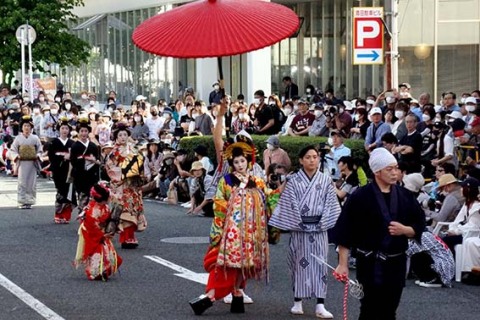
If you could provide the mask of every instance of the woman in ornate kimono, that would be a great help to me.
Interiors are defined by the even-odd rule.
[[[76,268],[80,264],[84,264],[86,273],[89,280],[101,280],[105,281],[118,270],[123,260],[117,254],[111,240],[115,233],[106,231],[107,227],[111,220],[111,214],[108,203],[110,195],[110,191],[105,182],[101,181],[93,186],[90,193],[90,200],[88,204],[85,208],[85,216],[78,232],[79,238],[75,262]]]
[[[22,133],[17,136],[13,142],[10,151],[11,160],[15,163],[18,173],[18,200],[19,208],[24,209],[31,209],[31,206],[36,202],[36,190],[37,170],[42,153],[42,147],[39,137],[31,133],[34,127],[32,118],[28,115],[21,118],[20,126]]]
[[[90,190],[93,185],[99,181],[100,150],[98,146],[89,139],[89,136],[91,129],[88,118],[81,118],[77,127],[78,139],[71,147],[70,157],[72,166],[72,170],[71,174],[73,178],[74,188],[77,193],[78,209],[80,217],[83,215],[83,209],[88,203]]]
[[[53,174],[53,178],[57,192],[56,196],[55,205],[54,222],[57,224],[65,224],[69,223],[75,200],[72,183],[69,181],[70,155],[70,150],[74,142],[69,136],[72,128],[69,123],[69,119],[65,117],[61,119],[57,125],[57,131],[59,132],[60,136],[54,139],[48,149],[48,157],[50,161],[50,170]]]
[[[204,261],[204,267],[210,273],[206,289],[206,294],[190,302],[195,314],[200,315],[209,307],[215,299],[221,299],[231,292],[233,296],[231,307],[231,313],[244,313],[243,289],[246,280],[251,278],[258,279],[264,278],[268,280],[269,253],[267,224],[270,212],[277,200],[281,188],[274,191],[268,190],[263,180],[249,174],[255,149],[245,142],[231,144],[224,152],[224,156],[232,169],[232,173],[226,175],[220,179],[214,201],[214,215],[210,235],[210,246]]]
[[[291,309],[291,314],[303,314],[302,299],[308,299],[314,295],[317,300],[316,309],[316,316],[320,318],[333,318],[332,314],[324,308],[324,301],[326,294],[326,280],[327,270],[326,266],[317,262],[310,254],[317,255],[326,262],[328,255],[328,243],[327,230],[334,226],[341,210],[335,190],[335,186],[331,178],[319,171],[319,154],[314,146],[307,146],[299,152],[299,161],[302,166],[301,170],[288,177],[286,187],[270,220],[269,225],[284,230],[289,230],[291,235],[289,247],[288,261],[293,283],[294,297],[294,305]]]
[[[144,156],[128,140],[130,132],[124,124],[119,124],[113,134],[114,139],[116,143],[109,155],[106,162],[106,169],[111,181],[112,189],[112,219],[118,222],[118,228],[120,232],[120,241],[122,248],[129,249],[135,249],[138,245],[138,241],[135,236],[135,232],[140,232],[145,230],[147,223],[144,214],[142,195],[141,187],[143,183],[143,168]]]

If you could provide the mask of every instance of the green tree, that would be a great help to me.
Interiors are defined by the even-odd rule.
[[[77,17],[72,12],[73,7],[85,5],[82,0],[1,0],[0,9],[0,69],[3,73],[3,78],[0,78],[0,82],[11,83],[14,72],[21,68],[20,45],[15,37],[15,33],[18,27],[27,22],[36,30],[37,36],[32,46],[33,69],[43,71],[39,62],[43,62],[48,65],[55,63],[63,67],[71,65],[78,66],[87,61],[90,54],[89,45],[84,41],[69,33],[67,21],[71,20],[75,21]],[[28,69],[28,56],[26,52],[26,66]]]

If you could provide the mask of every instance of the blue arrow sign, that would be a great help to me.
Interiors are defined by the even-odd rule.
[[[364,54],[366,53],[361,54],[357,54],[357,58],[369,58],[373,59],[370,61],[376,61],[380,56],[376,51],[372,50],[372,53]]]

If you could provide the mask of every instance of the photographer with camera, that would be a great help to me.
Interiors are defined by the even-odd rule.
[[[267,167],[265,168],[271,173],[267,175],[267,179],[268,187],[273,190],[275,190],[279,188],[283,183],[285,183],[288,172],[288,169],[284,165],[275,163],[273,163]]]

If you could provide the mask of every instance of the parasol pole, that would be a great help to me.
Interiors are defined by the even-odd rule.
[[[219,75],[219,79],[220,91],[222,98],[223,100],[225,96],[224,79],[223,72],[222,57],[217,57]],[[230,129],[231,125],[232,117],[229,106],[227,106],[227,111],[225,117],[225,130],[227,139],[229,138],[230,134]]]

